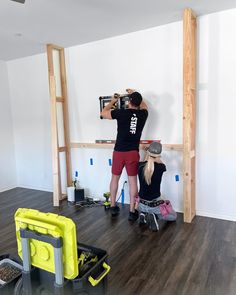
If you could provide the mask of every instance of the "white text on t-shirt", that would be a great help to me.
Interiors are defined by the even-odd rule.
[[[130,127],[130,133],[135,134],[136,132],[137,122],[138,118],[137,118],[136,114],[133,114],[131,118]]]

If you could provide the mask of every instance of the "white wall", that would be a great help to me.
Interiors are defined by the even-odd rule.
[[[92,142],[96,139],[115,139],[116,127],[114,122],[99,119],[99,111],[98,96],[122,91],[127,87],[134,87],[144,94],[150,106],[150,116],[142,138],[161,139],[163,143],[182,143],[182,23],[179,22],[147,30],[66,49],[71,139],[72,142]],[[236,42],[234,38],[236,25],[236,10],[230,10],[199,18],[198,84],[197,121],[197,214],[236,220],[236,205],[234,183],[235,178],[233,168],[236,163],[235,149],[236,141],[232,128],[236,124],[235,107],[235,100]],[[46,54],[8,62],[16,140],[17,174],[20,185],[51,189],[52,185],[51,166],[50,127]],[[81,184],[91,195],[98,196],[109,189],[110,169],[108,161],[112,154],[112,150],[72,149],[73,172],[78,169]],[[176,209],[182,212],[182,163],[180,154],[176,152],[164,152],[163,158],[167,165],[168,172],[164,176],[162,188],[164,195],[171,199]],[[175,181],[175,174],[180,175],[180,182]],[[90,158],[93,158],[94,165],[90,166]],[[125,172],[122,181],[126,179]]]
[[[126,88],[134,88],[139,90],[145,98],[149,106],[149,118],[143,132],[142,139],[161,139],[162,143],[182,143],[182,137],[182,22],[172,24],[104,40],[70,48],[66,51],[68,84],[68,92],[70,99],[70,126],[72,142],[93,142],[97,139],[116,139],[116,121],[100,120],[99,95],[110,95],[116,92],[124,93]],[[109,190],[110,172],[109,160],[112,156],[112,150],[73,150],[73,170],[79,170],[81,185],[88,188],[90,193],[98,197]],[[165,196],[171,199],[178,211],[182,209],[182,181],[176,182],[175,175],[181,173],[181,154],[167,152],[163,154],[163,158],[167,165],[168,172],[163,179],[162,191]],[[124,171],[120,185],[128,177]],[[94,165],[90,165],[90,158],[94,159]],[[129,201],[128,193],[125,193],[126,201]]]
[[[11,112],[9,91],[8,78],[6,63],[0,60],[0,192],[14,187],[16,186],[15,158],[14,149],[13,129],[12,122],[12,116]]]
[[[198,214],[215,217],[236,220],[236,195],[235,191],[236,175],[234,168],[236,165],[236,138],[234,134],[234,126],[236,126],[236,118],[235,114],[236,104],[236,41],[235,37],[236,31],[236,9],[201,17],[199,21],[199,74],[197,120],[197,206]]]
[[[46,190],[52,190],[51,146],[50,135],[50,109],[48,87],[48,78],[46,54],[33,56],[8,62],[9,81],[13,119],[15,138],[16,161],[18,186]]]

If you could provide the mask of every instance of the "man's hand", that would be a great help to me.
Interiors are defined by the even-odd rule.
[[[148,106],[147,105],[144,101],[143,99],[140,106],[140,109],[144,109],[148,110]],[[134,89],[128,88],[127,90],[126,88],[126,92],[129,94],[131,94],[137,91]]]
[[[116,93],[112,96],[111,101],[112,105],[115,105],[113,104],[117,103],[118,100],[120,96],[120,95]]]
[[[137,90],[129,88],[125,90],[127,91],[126,92],[129,94],[131,94]]]
[[[143,109],[148,110],[148,107],[145,101],[143,99],[140,105],[140,109]]]
[[[101,116],[105,119],[110,119],[110,120],[112,119],[111,114],[111,110],[113,107],[117,102],[119,98],[119,94],[114,94],[111,99],[111,100],[103,109],[101,113]]]

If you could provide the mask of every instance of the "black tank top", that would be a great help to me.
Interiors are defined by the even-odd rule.
[[[152,176],[150,185],[147,184],[144,177],[143,172],[144,167],[147,162],[143,162],[139,162],[138,175],[140,185],[139,196],[141,198],[150,201],[156,198],[160,197],[161,194],[160,189],[162,177],[163,174],[166,170],[166,165],[162,163],[158,163],[154,162],[154,171]]]

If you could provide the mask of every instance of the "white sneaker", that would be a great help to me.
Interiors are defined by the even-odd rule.
[[[157,221],[156,215],[154,213],[150,213],[149,215],[148,213],[148,218],[149,228],[153,231],[158,231],[159,229],[159,225]]]
[[[147,224],[146,217],[145,213],[141,212],[139,216],[139,224],[140,226],[145,225]]]

